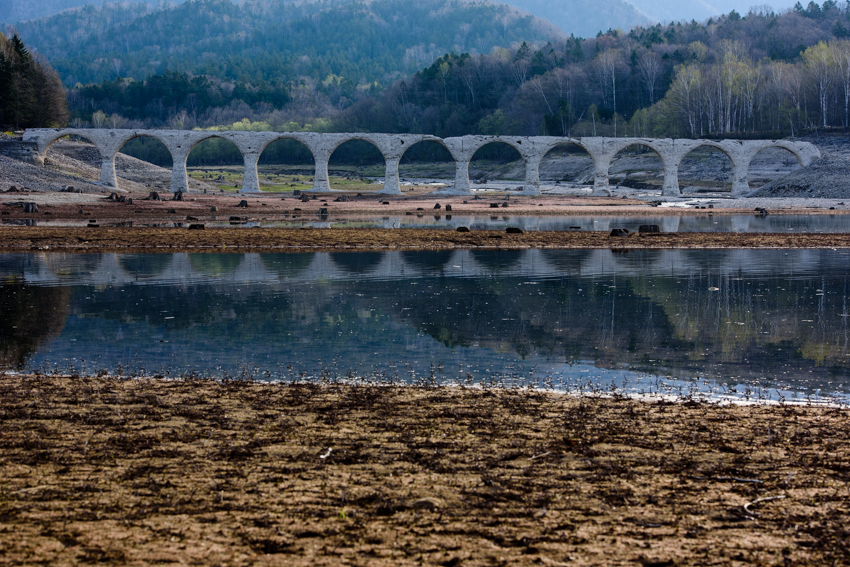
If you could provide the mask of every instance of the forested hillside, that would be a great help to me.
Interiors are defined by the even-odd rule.
[[[289,130],[415,132],[451,136],[473,133],[506,134],[699,136],[782,136],[816,128],[847,127],[850,116],[850,26],[850,10],[829,0],[822,7],[814,2],[781,15],[766,10],[740,15],[736,12],[706,22],[635,28],[627,34],[616,30],[590,39],[565,38],[542,42],[515,42],[509,47],[495,47],[484,53],[465,53],[461,50],[431,58],[416,72],[393,81],[391,72],[376,70],[384,79],[369,84],[311,67],[312,76],[287,70],[272,80],[245,74],[242,81],[223,78],[224,66],[204,75],[204,60],[192,73],[168,72],[140,81],[120,79],[72,89],[69,98],[75,123],[114,126],[224,127]],[[363,59],[364,66],[381,67],[373,60]],[[232,58],[244,57],[246,51],[233,51]],[[372,10],[384,9],[375,1]]]
[[[168,70],[186,72],[234,82],[296,81],[301,77],[323,80],[332,75],[366,85],[377,82],[385,84],[402,75],[412,73],[448,51],[488,53],[494,46],[509,45],[513,42],[546,40],[560,33],[549,23],[521,13],[505,5],[455,0],[382,0],[365,3],[340,0],[288,3],[277,0],[247,0],[239,6],[229,0],[193,0],[176,6],[154,9],[143,3],[112,4],[101,7],[90,6],[39,21],[22,24],[17,28],[28,43],[49,58],[67,85],[105,81],[119,76],[139,79]]]

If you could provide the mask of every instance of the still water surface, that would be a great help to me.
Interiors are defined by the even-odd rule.
[[[850,393],[850,250],[648,250],[617,253],[607,250],[529,250],[278,254],[0,254],[0,368],[70,368],[91,373],[101,369],[171,374],[192,372],[288,378],[377,374],[411,380],[550,384],[563,387],[592,384],[644,391],[660,383],[699,387],[720,395],[744,396],[756,391],[789,398],[823,395],[844,398]]]

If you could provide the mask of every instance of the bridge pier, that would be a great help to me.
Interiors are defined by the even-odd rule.
[[[187,160],[189,152],[197,143],[212,137],[220,137],[235,144],[243,156],[244,172],[241,193],[261,193],[258,175],[258,162],[263,149],[278,139],[292,139],[304,143],[313,154],[316,169],[311,192],[330,192],[328,165],[330,156],[337,147],[350,140],[363,140],[373,144],[381,151],[385,161],[385,182],[382,194],[402,194],[399,182],[399,163],[406,149],[421,141],[435,141],[448,149],[455,161],[454,185],[437,193],[449,195],[470,195],[469,164],[475,152],[488,143],[499,142],[512,146],[519,152],[525,163],[524,192],[529,195],[540,194],[539,165],[547,151],[560,144],[574,144],[586,150],[593,160],[594,168],[593,195],[610,195],[609,171],[612,160],[618,152],[632,145],[643,145],[655,151],[661,159],[664,169],[663,196],[677,196],[681,194],[678,177],[678,167],[687,154],[702,146],[717,148],[728,156],[732,164],[732,197],[740,197],[750,190],[747,180],[749,164],[756,154],[765,148],[778,147],[790,151],[804,168],[821,155],[812,143],[783,140],[712,140],[629,138],[581,138],[486,136],[468,136],[440,139],[432,136],[408,134],[373,134],[359,133],[337,134],[259,132],[222,132],[159,130],[55,129],[32,129],[25,132],[23,141],[33,145],[31,162],[42,163],[49,146],[63,136],[76,135],[90,140],[101,154],[100,184],[117,189],[115,156],[126,142],[136,137],[147,136],[161,141],[170,152],[173,160],[171,192],[188,192]]]

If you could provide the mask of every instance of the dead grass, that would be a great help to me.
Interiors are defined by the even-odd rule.
[[[848,561],[848,484],[850,465],[847,410],[825,408],[776,406],[719,407],[714,405],[582,398],[528,391],[345,385],[270,384],[184,380],[0,376],[0,565],[105,563],[114,564],[285,565],[846,565]]]

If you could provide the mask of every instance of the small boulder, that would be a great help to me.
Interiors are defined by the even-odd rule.
[[[188,229],[189,230],[205,230],[205,225],[200,223],[196,223],[198,224],[189,224]]]
[[[497,208],[499,207],[498,203],[490,203],[489,206],[489,208]]]
[[[174,209],[168,209],[167,214],[176,214],[176,210]]]
[[[452,211],[452,206],[449,204],[448,203],[445,207],[445,211],[448,212]]]
[[[506,229],[506,233],[509,234],[523,234],[524,232],[523,230],[517,227],[507,227]]]
[[[238,203],[237,207],[242,208],[248,208],[249,205],[248,204],[247,200],[243,200],[245,199],[241,200],[240,199],[239,205]]]
[[[509,203],[505,202],[501,204],[501,208],[508,208],[508,204]]]
[[[626,237],[630,235],[632,233],[627,229],[620,228],[616,228],[611,230],[610,235],[612,237]]]
[[[210,208],[210,212],[217,212],[217,207],[215,206],[211,206]]]
[[[470,232],[470,230],[468,227],[460,226],[456,228],[457,233],[458,232]]]
[[[435,210],[439,210],[441,209],[441,205],[438,203],[434,205],[433,209]]]
[[[304,194],[302,194],[300,199],[302,203],[303,202],[307,203],[310,199],[308,195]]]
[[[37,213],[39,212],[38,205],[33,202],[23,203],[23,212],[26,213]]]
[[[162,200],[158,192],[154,191],[152,191],[146,199],[146,200],[153,201],[160,201]]]
[[[183,191],[177,191],[173,196],[172,201],[183,201],[184,199],[183,195]]]

